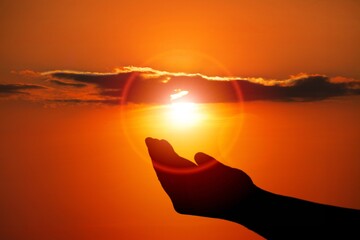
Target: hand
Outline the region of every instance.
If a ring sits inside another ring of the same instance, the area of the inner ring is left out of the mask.
[[[250,177],[243,171],[226,166],[213,158],[203,153],[196,153],[195,158],[196,164],[178,155],[167,141],[147,138],[146,143],[155,171],[162,186],[170,198],[177,213],[208,217],[219,218],[232,221],[240,224],[268,239],[330,239],[340,234],[343,239],[359,239],[360,235],[359,228],[360,210],[344,208],[316,203],[272,193],[261,189],[254,185]]]
[[[196,164],[184,158],[180,157],[166,140],[159,140],[148,137],[145,141],[155,170],[161,185],[169,196],[173,204],[174,208],[178,213],[201,216],[228,219],[234,210],[237,209],[237,214],[242,208],[246,209],[246,204],[252,194],[257,188],[247,174],[240,170],[229,167],[219,162],[210,156],[199,152],[194,157]]]

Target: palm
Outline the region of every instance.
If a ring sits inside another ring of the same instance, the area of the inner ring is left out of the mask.
[[[239,208],[239,203],[245,202],[251,192],[256,188],[247,174],[240,170],[232,168],[222,164],[211,157],[203,153],[199,153],[195,155],[195,160],[198,165],[176,154],[171,145],[166,141],[147,138],[146,141],[149,153],[153,163],[155,171],[162,186],[170,198],[176,211],[180,213],[202,216],[221,218],[235,207]]]

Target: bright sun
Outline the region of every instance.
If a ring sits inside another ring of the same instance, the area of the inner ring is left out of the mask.
[[[185,127],[192,126],[199,122],[201,118],[200,110],[198,105],[196,103],[185,101],[180,101],[178,100],[182,98],[187,95],[188,95],[189,91],[178,89],[174,89],[175,93],[170,95],[170,101],[168,115],[169,113],[170,122],[177,127]]]
[[[175,103],[171,103],[169,106],[169,115],[171,122],[175,125],[180,127],[183,126],[192,126],[199,122],[201,118],[201,116],[198,110],[198,108],[197,104],[189,102],[179,102]]]

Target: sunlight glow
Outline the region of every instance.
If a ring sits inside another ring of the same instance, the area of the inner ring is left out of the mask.
[[[171,103],[169,106],[169,117],[172,123],[178,127],[191,126],[195,125],[197,123],[202,119],[201,115],[198,110],[199,110],[197,104],[189,102],[178,102],[176,103]]]

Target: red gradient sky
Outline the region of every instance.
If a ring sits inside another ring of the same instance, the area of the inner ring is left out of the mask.
[[[245,102],[241,111],[229,117],[226,124],[218,123],[208,129],[194,126],[186,130],[172,129],[164,133],[162,124],[152,121],[153,116],[142,113],[127,119],[127,135],[122,127],[121,107],[102,104],[79,104],[47,102],[37,96],[49,96],[64,93],[71,97],[82,95],[66,86],[59,90],[49,84],[49,79],[36,79],[41,71],[68,70],[90,72],[113,72],[115,68],[126,66],[147,67],[163,71],[192,73],[273,79],[287,79],[300,73],[320,74],[332,77],[342,76],[355,81],[360,79],[360,2],[351,0],[236,1],[231,0],[183,1],[174,2],[137,0],[128,2],[111,0],[93,1],[80,1],[1,0],[0,5],[0,239],[77,239],[107,240],[112,239],[263,239],[249,230],[232,222],[175,214],[170,201],[157,180],[146,153],[144,138],[150,134],[170,140],[181,155],[190,158],[198,151],[204,151],[219,158],[224,163],[242,169],[249,174],[257,185],[272,192],[337,206],[360,208],[360,167],[359,163],[360,151],[360,96],[342,96],[316,101],[295,102],[262,100]],[[1,93],[5,85],[18,83],[43,84],[47,86],[45,95],[40,88],[29,94],[11,92]],[[213,111],[224,111],[234,105],[229,103]],[[16,74],[27,69],[25,76]],[[232,148],[221,154],[231,144]]]

